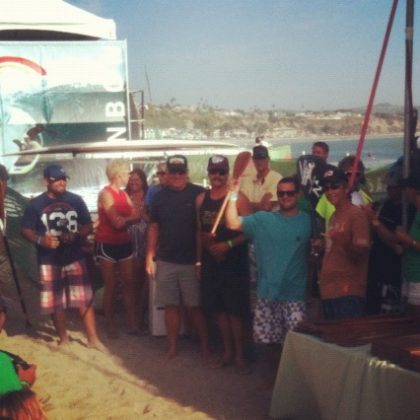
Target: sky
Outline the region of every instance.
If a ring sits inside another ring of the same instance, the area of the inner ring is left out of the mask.
[[[368,101],[392,5],[392,0],[67,0],[67,2],[102,17],[115,19],[117,27],[117,38],[127,42],[129,77],[129,88],[132,92],[143,88],[146,102],[161,104],[172,102],[182,105],[206,104],[226,109],[253,109],[312,110],[316,111],[367,106]],[[400,0],[398,7],[374,103],[389,103],[395,105],[404,105],[405,38],[406,0]],[[420,9],[416,7],[414,21],[413,97],[415,103],[420,102],[420,49],[416,49],[420,41]]]

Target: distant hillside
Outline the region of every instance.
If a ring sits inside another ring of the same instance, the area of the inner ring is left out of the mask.
[[[358,109],[316,112],[307,111],[303,112],[286,112],[278,110],[263,110],[255,109],[251,111],[235,110],[226,110],[206,105],[191,107],[182,106],[173,103],[162,105],[148,105],[145,111],[145,129],[152,129],[181,130],[185,132],[202,132],[205,137],[210,138],[249,137],[262,135],[270,137],[329,136],[351,136],[358,135],[363,121],[365,110]],[[371,117],[368,131],[369,135],[394,134],[402,134],[404,127],[403,108],[385,104],[377,104]]]
[[[400,106],[393,105],[388,103],[381,103],[373,106],[373,113],[376,114],[380,114],[403,115],[404,111],[404,107]],[[353,108],[349,110],[352,112],[361,113],[365,113],[366,107],[365,108],[360,107],[358,108]]]

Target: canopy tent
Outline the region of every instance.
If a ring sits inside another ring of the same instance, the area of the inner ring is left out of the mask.
[[[115,22],[111,19],[104,19],[65,2],[61,0],[44,0],[40,1],[28,0],[0,0],[0,40],[58,40],[95,39],[116,40],[116,27]]]

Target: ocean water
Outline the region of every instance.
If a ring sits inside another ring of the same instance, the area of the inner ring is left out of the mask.
[[[387,137],[385,138],[367,138],[364,143],[361,159],[367,169],[373,169],[393,163],[403,154],[403,137]],[[329,162],[336,165],[341,159],[350,154],[355,154],[357,150],[358,140],[350,139],[335,139],[331,140],[323,140],[330,146]],[[292,157],[297,158],[304,153],[310,154],[312,145],[314,140],[301,141],[289,140],[288,143],[291,144]],[[284,140],[278,141],[274,140],[270,143],[274,146],[277,144],[284,144]]]

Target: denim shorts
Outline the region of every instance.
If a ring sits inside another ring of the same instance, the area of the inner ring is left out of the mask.
[[[323,299],[322,304],[324,316],[326,320],[337,320],[353,318],[363,316],[366,314],[366,300],[359,296],[344,296],[339,298],[331,299]]]

